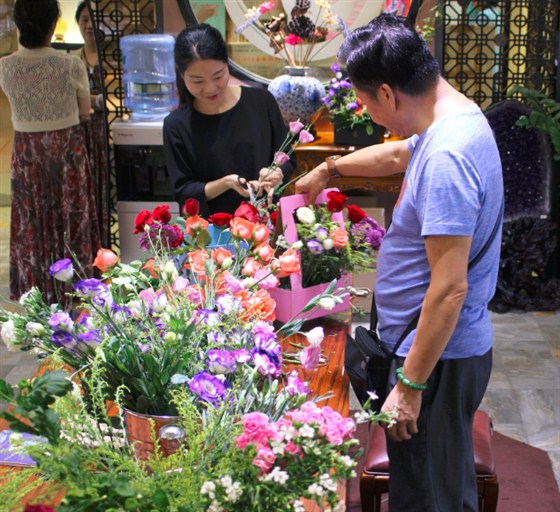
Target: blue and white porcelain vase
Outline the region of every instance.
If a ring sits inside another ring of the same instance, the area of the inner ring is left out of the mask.
[[[287,74],[283,74],[273,79],[270,83],[268,87],[269,92],[274,96],[279,106],[283,118],[286,125],[290,122],[295,121],[299,119],[302,123],[308,123],[312,121],[314,115],[322,105],[322,98],[325,93],[324,85],[316,78],[308,74],[309,68],[303,67],[291,67],[287,68]]]

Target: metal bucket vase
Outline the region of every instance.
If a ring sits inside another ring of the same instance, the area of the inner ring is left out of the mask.
[[[316,78],[308,74],[309,69],[304,67],[298,68],[287,68],[287,74],[280,75],[272,80],[268,87],[269,92],[274,96],[279,106],[285,124],[299,119],[303,123],[308,123],[312,121],[314,115],[322,105],[322,98],[325,93],[324,85]]]
[[[155,454],[154,434],[158,441],[161,452],[165,457],[175,452],[184,441],[184,432],[179,425],[181,418],[177,416],[165,416],[149,415],[138,413],[124,409],[124,422],[126,435],[128,442],[131,446],[136,457],[141,460],[146,460]],[[170,427],[173,426],[177,428],[172,429],[163,427]]]

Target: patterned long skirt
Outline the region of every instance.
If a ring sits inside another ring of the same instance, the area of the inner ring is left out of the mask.
[[[15,132],[12,160],[12,173],[11,177],[12,197],[10,254],[10,290],[12,299],[16,300],[33,286],[39,287],[48,302],[59,302],[65,305],[69,302],[64,296],[65,285],[55,281],[49,274],[49,266],[58,259],[75,257],[83,267],[88,278],[93,276],[92,263],[97,251],[101,246],[100,235],[92,175],[85,147],[84,132],[80,125],[61,130],[29,133]]]

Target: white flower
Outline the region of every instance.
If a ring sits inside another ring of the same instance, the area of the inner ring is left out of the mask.
[[[29,322],[26,324],[26,328],[27,332],[28,332],[34,336],[38,336],[45,333],[45,329],[43,325],[41,323],[35,322]]]
[[[304,503],[300,500],[295,500],[293,504],[294,510],[294,512],[305,512],[305,508]]]
[[[314,211],[311,208],[307,207],[301,207],[296,210],[296,215],[299,221],[305,224],[313,224],[316,220]]]
[[[13,320],[8,320],[2,324],[2,327],[0,331],[0,336],[7,347],[9,351],[17,351],[16,345],[17,337],[16,338],[15,326]]]
[[[345,466],[348,467],[352,467],[355,465],[355,461],[350,456],[346,455],[342,455],[340,458],[341,463]]]
[[[339,501],[335,508],[334,507],[333,512],[343,512],[346,510],[346,506],[345,502],[341,500],[342,501]]]
[[[225,270],[226,270],[232,266],[233,262],[233,258],[231,257],[227,257],[222,261],[221,268]]]
[[[331,478],[329,474],[322,474],[319,479],[322,486],[328,490],[333,492],[337,490],[337,485],[336,481]]]
[[[21,305],[25,305],[25,302],[32,292],[33,292],[34,288],[33,288],[22,294],[19,300],[19,304]]]
[[[309,425],[305,424],[299,430],[299,432],[300,436],[304,437],[313,438],[315,434],[315,430]]]
[[[279,484],[283,485],[287,482],[289,478],[289,474],[285,471],[281,470],[279,466],[275,466],[271,472],[267,474],[263,477],[263,481],[273,481]]]
[[[307,491],[312,495],[322,496],[324,495],[324,491],[323,487],[318,484],[314,483],[308,487]]]
[[[173,282],[178,276],[178,272],[175,263],[172,261],[167,261],[164,266],[163,271],[164,276],[166,276],[169,280]]]
[[[210,499],[214,499],[215,498],[215,494],[216,486],[214,482],[210,481],[205,481],[201,487],[200,492],[200,494],[204,495],[208,495]]]
[[[257,281],[253,278],[245,278],[247,279],[243,279],[242,283],[245,289],[249,289],[256,285]]]
[[[324,332],[323,327],[319,326],[314,328],[305,334],[310,346],[315,347],[319,347],[324,338]]]
[[[335,300],[331,297],[322,297],[318,302],[318,306],[326,310],[333,310],[336,304]]]
[[[332,239],[328,238],[322,242],[322,243],[325,250],[331,250],[334,246],[334,242]]]
[[[303,242],[299,240],[292,244],[291,248],[295,250],[300,250],[303,246]]]
[[[369,420],[369,414],[367,411],[363,410],[357,412],[354,416],[356,423],[361,423],[365,422]]]
[[[225,510],[215,499],[208,508],[208,512],[224,512]]]

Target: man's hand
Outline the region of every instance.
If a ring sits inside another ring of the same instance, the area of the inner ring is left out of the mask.
[[[390,411],[397,411],[396,423],[388,429],[388,435],[395,441],[402,441],[411,439],[412,435],[418,433],[417,421],[420,411],[422,399],[422,392],[408,388],[401,383],[397,383],[388,396],[381,409],[383,412]]]
[[[314,204],[317,197],[327,186],[329,179],[330,179],[327,167],[325,161],[297,181],[295,184],[295,190],[297,194],[302,194],[307,193],[309,196],[309,204]]]

